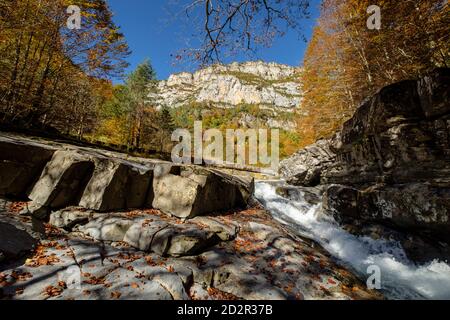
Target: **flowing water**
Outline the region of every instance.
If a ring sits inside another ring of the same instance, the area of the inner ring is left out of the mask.
[[[326,250],[343,264],[355,270],[362,279],[367,279],[372,273],[367,272],[369,266],[376,265],[381,269],[381,289],[388,299],[450,299],[450,264],[435,260],[421,265],[417,265],[410,261],[399,243],[386,240],[376,240],[365,236],[357,237],[344,230],[330,217],[322,214],[321,205],[310,205],[300,197],[294,201],[279,196],[276,192],[276,185],[262,181],[256,183],[255,196],[271,213],[276,220],[291,227],[301,235],[306,236],[320,243]]]

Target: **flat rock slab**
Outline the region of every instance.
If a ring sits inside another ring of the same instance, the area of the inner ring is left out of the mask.
[[[207,300],[260,299],[381,299],[379,292],[368,290],[357,277],[337,264],[320,246],[309,240],[294,235],[272,219],[265,211],[258,209],[249,209],[241,212],[210,218],[200,217],[184,223],[154,210],[90,215],[88,224],[91,229],[97,224],[102,228],[109,219],[116,219],[113,225],[119,221],[131,222],[131,226],[111,233],[113,239],[127,236],[129,242],[134,241],[136,248],[124,241],[98,241],[75,230],[69,233],[46,227],[48,240],[42,240],[25,262],[19,261],[4,267],[0,274],[0,299],[66,300],[147,299],[202,299]],[[211,236],[218,241],[215,245],[202,248],[201,252],[194,255],[178,256],[179,250],[188,252],[193,249],[192,238],[206,240]],[[20,227],[25,218],[11,211],[0,215],[0,220]],[[151,247],[157,237],[161,237],[160,243],[167,255],[142,251],[138,246]],[[221,242],[219,234],[230,240]],[[5,208],[18,207],[14,204],[6,204]],[[164,237],[164,230],[170,236]],[[177,253],[172,257],[168,252]]]
[[[142,211],[140,215],[133,217],[118,213],[112,214],[95,214],[89,218],[89,222],[74,229],[96,240],[115,242],[122,241],[139,250],[149,252],[154,252],[163,256],[179,257],[184,256],[195,255],[214,245],[222,241],[228,241],[233,239],[237,235],[238,227],[231,223],[225,223],[213,218],[204,218],[182,223],[178,219],[152,214],[144,214]]]

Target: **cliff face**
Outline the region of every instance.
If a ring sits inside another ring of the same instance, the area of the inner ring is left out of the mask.
[[[408,230],[416,230],[449,242],[450,219],[450,69],[440,69],[417,81],[405,81],[391,85],[382,89],[362,105],[350,120],[346,122],[333,139],[320,141],[313,145],[302,150],[281,164],[281,173],[290,183],[298,185],[324,185],[328,186],[324,196],[324,208],[341,221],[353,219],[383,223]]]
[[[232,108],[242,105],[253,105],[272,112],[272,116],[267,119],[269,126],[274,127],[292,126],[292,124],[286,123],[276,118],[279,113],[290,113],[301,104],[301,95],[298,78],[299,69],[285,65],[255,61],[257,62],[233,63],[229,65],[215,65],[199,70],[194,73],[182,73],[171,75],[168,80],[160,81],[157,87],[156,93],[150,93],[148,97],[150,102],[159,107],[177,108],[196,103],[215,108]],[[252,121],[251,117],[244,117],[240,120],[244,126],[249,126]]]

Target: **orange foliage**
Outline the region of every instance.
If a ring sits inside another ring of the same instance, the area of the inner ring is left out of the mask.
[[[298,124],[303,144],[309,144],[322,137],[329,137],[349,118],[364,99],[372,95],[381,88],[392,83],[411,78],[416,78],[437,67],[448,66],[450,61],[449,38],[449,25],[450,19],[448,2],[441,0],[431,1],[427,0],[405,1],[383,0],[376,3],[381,9],[381,30],[369,30],[366,25],[369,15],[366,10],[374,2],[367,0],[324,0],[321,7],[321,16],[305,54],[302,81],[304,99]]]

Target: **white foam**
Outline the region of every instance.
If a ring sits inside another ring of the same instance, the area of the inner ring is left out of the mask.
[[[329,252],[345,264],[351,266],[364,279],[368,277],[367,268],[371,265],[377,265],[381,271],[381,280],[382,290],[388,298],[401,299],[450,299],[450,266],[445,262],[434,261],[418,266],[408,260],[404,251],[399,243],[382,239],[377,240],[367,237],[357,237],[343,230],[331,217],[321,215],[321,205],[312,206],[303,201],[290,201],[276,194],[276,189],[273,185],[262,182],[256,182],[255,196],[272,214],[277,220],[295,227],[300,233],[305,234],[318,242]]]

